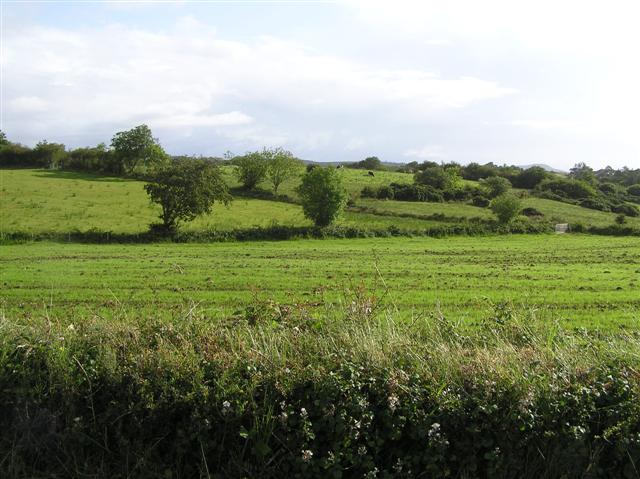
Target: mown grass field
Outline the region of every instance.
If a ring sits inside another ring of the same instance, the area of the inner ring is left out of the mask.
[[[81,313],[111,314],[113,308],[150,314],[173,314],[195,303],[213,317],[228,317],[257,298],[289,303],[350,302],[346,289],[353,291],[361,284],[385,304],[397,308],[404,318],[438,312],[467,324],[509,310],[535,309],[537,315],[550,321],[559,320],[563,326],[611,329],[637,327],[640,320],[640,245],[636,238],[616,238],[579,235],[524,235],[476,238],[459,237],[444,239],[313,240],[211,244],[93,245],[53,243],[38,243],[3,246],[0,250],[3,308],[11,314],[27,314],[47,308],[53,316]]]

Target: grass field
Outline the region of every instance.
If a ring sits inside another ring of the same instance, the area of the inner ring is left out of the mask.
[[[63,171],[17,169],[13,170],[0,170],[0,233],[18,232],[35,233],[51,232],[60,233],[95,230],[117,233],[140,233],[146,231],[150,223],[157,222],[160,208],[150,202],[140,181]],[[461,203],[423,203],[360,199],[356,205],[368,208],[371,212],[346,211],[337,224],[382,230],[391,226],[408,230],[418,230],[443,224],[443,221],[396,216],[402,214],[425,216],[440,214],[463,219],[478,218],[487,220],[493,217],[490,210]],[[184,231],[226,230],[276,224],[290,226],[307,226],[311,224],[304,216],[300,205],[253,198],[237,197],[229,206],[214,205],[213,212],[184,225]],[[528,197],[523,204],[535,207],[545,214],[545,219],[554,222],[580,222],[586,225],[606,226],[614,223],[615,214],[596,211],[549,200]],[[353,191],[359,191],[364,184],[377,185],[394,181],[410,181],[411,175],[400,173],[382,172],[371,178],[360,170],[343,169],[345,184]],[[290,180],[282,192],[294,195],[293,187],[298,180]],[[627,218],[630,226],[640,226],[640,218]],[[233,187],[234,182],[228,167],[225,174]]]
[[[636,328],[640,319],[640,245],[635,238],[539,235],[477,238],[423,239],[327,240],[215,244],[99,245],[40,243],[6,246],[0,249],[3,306],[8,311],[26,313],[48,307],[54,316],[75,308],[98,312],[118,305],[127,310],[157,314],[179,310],[193,302],[215,317],[227,316],[255,299],[253,295],[291,303],[301,301],[315,303],[323,298],[335,303],[347,300],[344,295],[345,288],[353,289],[362,282],[388,305],[396,306],[405,317],[439,311],[466,322],[493,314],[497,304],[508,303],[516,310],[533,307],[541,317],[560,320],[566,327]]]
[[[81,173],[60,171],[16,169],[12,170],[0,170],[0,212],[0,232],[55,232],[84,231],[95,229],[120,233],[137,233],[147,230],[149,224],[158,221],[160,207],[151,203],[143,188],[144,182]],[[273,223],[297,226],[312,224],[304,218],[300,205],[237,196],[229,206],[214,205],[212,214],[204,216],[184,225],[186,231],[209,229],[225,230],[258,226],[268,226]],[[409,218],[395,218],[363,213],[346,212],[338,224],[377,228],[385,228],[392,225],[406,229],[420,229],[438,223]]]

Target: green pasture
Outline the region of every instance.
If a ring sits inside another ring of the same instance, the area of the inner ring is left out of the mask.
[[[48,170],[15,169],[11,170],[0,170],[0,232],[61,232],[97,230],[119,233],[134,233],[146,231],[150,223],[159,222],[160,206],[151,203],[143,188],[144,182],[75,172]],[[276,224],[298,226],[311,225],[310,221],[304,218],[301,205],[237,196],[230,205],[216,204],[211,214],[201,217],[183,226],[186,231],[208,230],[212,229],[221,230]],[[406,229],[421,229],[438,223],[408,218],[398,218],[362,213],[346,212],[338,224],[359,226],[367,228],[385,228],[392,225]],[[347,177],[353,173],[348,171]]]
[[[326,240],[200,244],[92,245],[41,242],[0,247],[0,268],[2,272],[2,305],[5,314],[12,315],[46,311],[52,317],[68,315],[70,310],[101,315],[111,314],[115,310],[150,316],[187,310],[195,304],[212,317],[227,317],[258,299],[313,305],[350,303],[357,288],[364,284],[366,295],[375,297],[387,307],[397,308],[405,319],[427,314],[442,314],[464,323],[495,316],[498,320],[512,311],[533,310],[538,316],[571,328],[637,328],[640,317],[640,244],[637,239],[578,235],[529,235],[475,238],[457,237],[444,239],[418,238]]]

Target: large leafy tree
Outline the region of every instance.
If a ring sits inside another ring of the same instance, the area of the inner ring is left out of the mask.
[[[300,174],[302,162],[294,157],[292,153],[281,148],[264,149],[262,153],[265,157],[267,162],[267,166],[266,175],[273,187],[273,192],[277,197],[279,187],[283,182]]]
[[[162,166],[168,162],[169,158],[160,145],[157,139],[153,137],[152,133],[148,126],[143,124],[126,131],[122,131],[115,134],[111,142],[111,146],[116,156],[121,172],[130,174],[138,170],[149,171]]]
[[[162,211],[160,217],[166,230],[173,231],[177,229],[180,221],[191,221],[200,215],[210,213],[214,202],[218,201],[227,204],[231,199],[227,186],[222,178],[219,169],[214,165],[204,160],[188,159],[174,160],[170,165],[158,170],[153,179],[144,187],[153,202],[160,204]]]
[[[324,227],[329,225],[339,216],[347,202],[347,194],[342,184],[340,173],[336,168],[328,168],[316,167],[306,173],[303,177],[302,182],[296,190],[300,196],[305,216],[313,221],[316,226]]]

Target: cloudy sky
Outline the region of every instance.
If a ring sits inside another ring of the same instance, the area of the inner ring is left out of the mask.
[[[107,142],[115,132],[146,122],[169,153],[219,155],[228,150],[238,153],[264,146],[283,146],[302,158],[319,161],[348,161],[375,155],[386,161],[444,161],[521,164],[542,163],[565,169],[582,160],[594,166],[640,167],[640,37],[638,1],[540,0],[533,1],[497,0],[398,1],[347,0],[339,1],[162,2],[2,2],[2,128],[11,140],[31,145],[44,138],[74,147]]]

